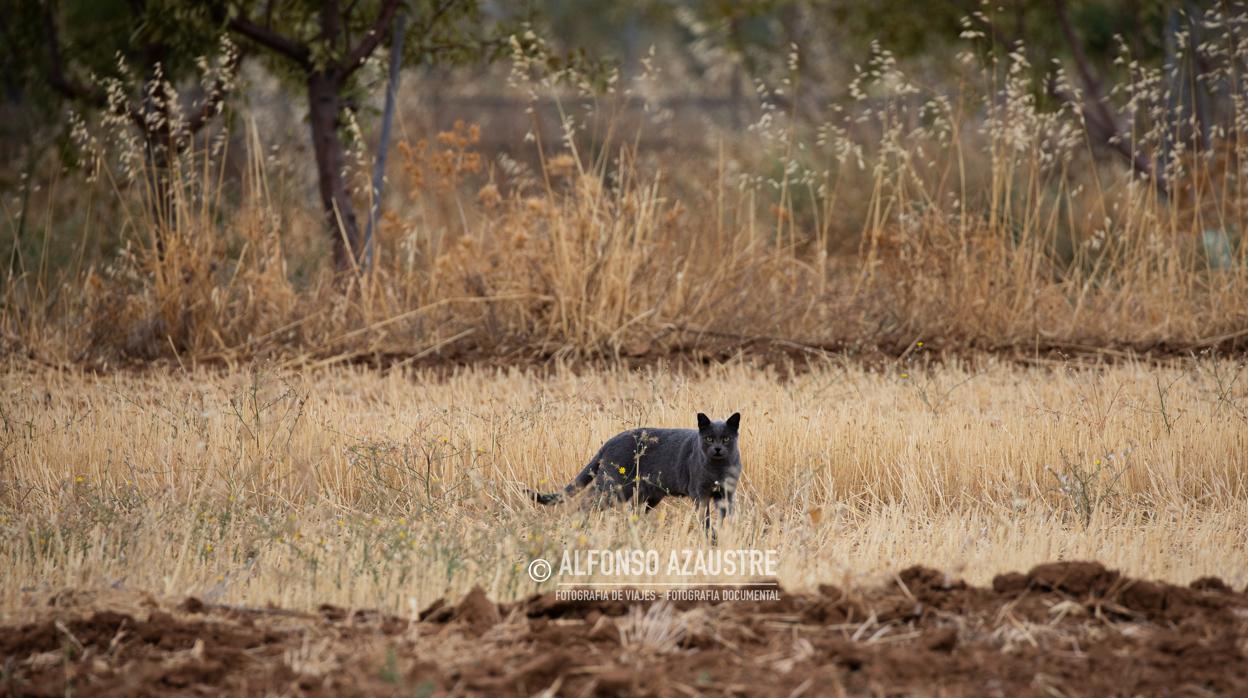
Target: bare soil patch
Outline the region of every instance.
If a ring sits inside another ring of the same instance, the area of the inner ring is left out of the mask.
[[[842,692],[888,695],[1246,695],[1248,685],[1248,592],[1233,590],[1216,578],[1203,578],[1186,587],[1128,578],[1095,562],[1059,562],[996,577],[990,588],[973,587],[933,569],[911,566],[890,583],[873,589],[845,590],[825,585],[812,593],[782,593],[780,601],[684,602],[561,601],[552,593],[497,605],[477,589],[456,601],[439,601],[410,618],[324,606],[314,612],[209,605],[195,598],[169,600],[129,591],[68,591],[31,598],[31,608],[0,626],[1,689],[9,695],[375,695],[642,695],[827,695]]]

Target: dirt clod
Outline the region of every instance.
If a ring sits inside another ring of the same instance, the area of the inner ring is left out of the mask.
[[[482,633],[500,622],[501,616],[497,605],[489,600],[481,586],[476,586],[463,598],[455,610],[451,619],[465,623],[475,635]]]
[[[1102,594],[1118,579],[1118,572],[1108,570],[1098,562],[1058,562],[1039,565],[1033,568],[1027,576],[1030,588],[1046,591],[1057,591],[1075,595]]]
[[[1232,588],[1225,583],[1220,577],[1207,576],[1196,579],[1189,585],[1191,589],[1203,591],[1210,591],[1226,593],[1234,593]]]
[[[1095,562],[1060,562],[995,577],[991,588],[972,587],[937,570],[912,566],[881,587],[845,589],[823,585],[814,593],[782,593],[782,601],[681,603],[673,605],[669,622],[634,626],[630,609],[650,602],[563,602],[550,593],[500,605],[476,587],[456,603],[437,602],[410,620],[375,611],[322,606],[317,613],[221,606],[192,598],[157,600],[134,593],[127,606],[113,598],[105,607],[92,593],[59,592],[53,604],[33,597],[23,621],[0,624],[0,693],[19,695],[397,695],[742,695],[843,694],[902,695],[1247,695],[1248,599],[1213,577],[1182,586],[1128,578]]]

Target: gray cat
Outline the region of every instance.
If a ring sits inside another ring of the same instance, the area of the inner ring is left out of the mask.
[[[712,421],[705,414],[697,413],[698,429],[640,428],[620,433],[607,441],[589,463],[562,492],[546,494],[528,490],[535,501],[545,505],[559,503],[596,480],[599,493],[613,495],[619,501],[635,501],[653,509],[665,496],[689,496],[703,511],[704,524],[709,530],[711,521],[711,504],[715,506],[722,520],[732,513],[734,493],[742,471],[742,464],[737,446],[740,416],[737,412],[724,421]]]

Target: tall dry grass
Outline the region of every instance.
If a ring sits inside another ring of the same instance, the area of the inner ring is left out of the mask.
[[[741,350],[806,354],[825,350],[901,354],[921,338],[929,348],[951,351],[1000,350],[1017,353],[1239,351],[1248,339],[1248,246],[1242,244],[1244,198],[1235,175],[1248,140],[1236,125],[1197,150],[1167,131],[1165,80],[1133,63],[1119,96],[1140,150],[1173,152],[1165,167],[1171,189],[1164,194],[1105,156],[1076,110],[1048,105],[1022,50],[958,77],[959,90],[919,84],[881,49],[850,83],[851,100],[814,125],[784,111],[778,94],[761,88],[759,119],[745,133],[708,130],[688,133],[689,157],[640,152],[633,134],[612,132],[611,103],[634,93],[624,87],[601,98],[598,116],[563,113],[564,141],[533,146],[541,166],[484,157],[472,126],[404,140],[390,183],[375,270],[338,279],[327,273],[328,241],[302,190],[298,162],[270,150],[256,119],[241,113],[237,137],[218,131],[172,167],[172,224],[155,220],[141,158],[83,125],[76,133],[95,185],[62,182],[34,196],[26,233],[4,287],[0,325],[5,351],[56,365],[108,365],[159,358],[188,365],[278,356],[300,363],[482,358],[505,361],[682,354],[725,357]],[[1209,83],[1240,90],[1231,79],[1244,54],[1235,46],[1211,48]],[[522,64],[513,75],[521,94],[559,93],[554,77]],[[359,149],[352,170],[363,196],[368,162]],[[1228,123],[1240,125],[1243,100],[1232,98]],[[801,85],[786,78],[778,86],[795,102]],[[598,141],[587,142],[582,130],[594,117]]]
[[[989,362],[974,371],[915,362],[879,372],[829,363],[799,375],[779,375],[737,363],[693,372],[463,370],[439,379],[424,371],[387,373],[341,368],[297,373],[275,369],[94,374],[59,370],[8,370],[0,378],[2,431],[0,483],[0,613],[20,606],[30,590],[113,585],[232,603],[310,608],[324,602],[404,611],[480,584],[493,596],[507,599],[540,590],[524,573],[530,559],[573,549],[653,548],[663,551],[706,547],[700,521],[688,500],[669,500],[648,514],[627,508],[537,507],[522,492],[524,486],[553,489],[569,480],[606,437],[633,425],[692,425],[694,412],[743,412],[743,476],[735,519],[721,532],[721,546],[779,550],[779,580],[788,588],[869,582],[913,563],[936,566],[982,584],[996,573],[1055,559],[1095,558],[1133,575],[1184,582],[1211,573],[1238,587],[1248,584],[1245,368],[1227,361],[1192,361],[1167,367],[1129,363],[1086,370],[1025,369]]]

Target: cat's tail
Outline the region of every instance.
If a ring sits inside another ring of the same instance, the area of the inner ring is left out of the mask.
[[[592,462],[585,466],[572,482],[565,486],[561,492],[543,493],[526,488],[526,492],[537,504],[550,505],[561,503],[567,498],[575,494],[590,484],[596,475],[599,467],[599,459],[595,458]]]

